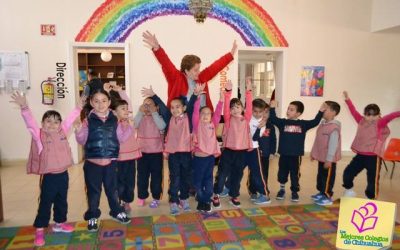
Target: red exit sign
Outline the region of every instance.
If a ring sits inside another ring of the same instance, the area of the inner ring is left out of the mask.
[[[55,36],[56,35],[56,31],[55,24],[42,24],[41,27],[41,35]]]

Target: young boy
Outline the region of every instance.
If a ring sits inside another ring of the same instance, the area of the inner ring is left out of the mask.
[[[318,160],[317,189],[320,192],[310,197],[315,201],[315,203],[323,206],[332,204],[333,188],[335,180],[336,170],[336,163],[341,159],[341,125],[339,121],[335,120],[335,117],[340,113],[340,105],[336,102],[330,101],[326,101],[327,107],[323,115],[323,120],[317,130],[315,139],[311,153],[311,160]]]
[[[268,197],[270,192],[268,188],[268,184],[269,166],[270,155],[274,155],[276,152],[276,137],[275,128],[269,120],[269,111],[270,107],[267,103],[260,99],[255,99],[253,102],[253,118],[255,112],[259,111],[259,108],[254,108],[259,105],[255,103],[261,100],[263,109],[262,115],[262,119],[257,126],[250,125],[250,130],[256,129],[253,135],[252,140],[258,142],[259,149],[261,154],[261,167],[262,179],[265,183],[266,192],[267,192]],[[263,204],[258,201],[259,197],[252,181],[249,177],[248,187],[250,196],[252,201],[256,204]]]
[[[278,127],[280,133],[279,138],[279,143],[278,152],[280,155],[279,161],[278,180],[280,184],[280,189],[276,197],[277,200],[283,200],[285,197],[285,185],[288,180],[288,177],[290,173],[291,185],[290,189],[292,190],[291,202],[299,202],[299,197],[298,193],[300,189],[299,183],[300,173],[301,158],[304,154],[305,133],[310,129],[316,127],[319,123],[326,108],[326,104],[323,103],[318,113],[313,120],[299,120],[298,117],[304,112],[304,106],[302,102],[298,101],[294,101],[289,104],[286,114],[287,119],[277,118],[275,113],[276,101],[271,101],[270,119],[272,124]]]

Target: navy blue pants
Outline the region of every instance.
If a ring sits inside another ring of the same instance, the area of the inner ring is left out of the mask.
[[[118,190],[119,200],[126,203],[131,203],[134,199],[134,192],[136,176],[136,160],[129,160],[125,161],[118,161],[117,169],[118,175]]]
[[[363,155],[357,154],[345,169],[343,175],[343,185],[346,189],[350,189],[354,186],[353,182],[355,177],[365,168],[367,172],[367,186],[365,191],[365,195],[370,199],[375,199],[378,197],[379,189],[379,184],[381,164],[381,159],[374,155]]]
[[[200,157],[194,156],[192,161],[193,171],[193,183],[196,189],[196,196],[198,201],[204,203],[210,203],[213,192],[213,170],[215,162],[215,157],[211,155],[206,157]]]
[[[67,219],[67,213],[68,209],[67,196],[69,181],[68,171],[66,171],[58,174],[47,174],[41,175],[40,184],[40,191],[41,189],[38,211],[33,226],[39,228],[48,227],[50,219],[51,213],[51,208],[53,204],[53,218],[56,223],[64,223]]]
[[[278,172],[278,181],[280,184],[284,184],[288,182],[289,173],[290,174],[291,186],[290,188],[292,192],[299,192],[300,188],[299,181],[301,174],[300,175],[301,156],[293,156],[281,155],[279,159],[279,164],[278,162],[279,167]]]
[[[83,167],[86,187],[87,198],[88,204],[88,208],[84,215],[84,219],[88,220],[92,218],[99,218],[101,214],[99,207],[100,200],[102,189],[102,185],[104,185],[104,189],[107,197],[110,209],[110,215],[114,217],[125,210],[119,205],[119,201],[117,187],[117,161],[113,161],[108,165],[104,166],[100,166],[87,160],[86,160]]]
[[[150,186],[150,190],[152,194],[153,199],[160,200],[162,196],[163,186],[163,153],[142,153],[142,157],[138,161],[137,173],[137,177],[138,199],[147,199],[149,196],[148,188],[149,190],[149,180],[151,177]]]
[[[191,174],[191,152],[176,152],[178,153],[169,154],[168,159],[169,173],[169,177],[170,181],[168,195],[169,193],[169,202],[174,203],[179,203],[179,200],[183,200],[188,199],[189,195],[190,182]]]
[[[263,161],[260,150],[257,148],[250,151],[246,153],[246,163],[249,168],[248,188],[250,194],[254,194],[258,193],[264,195],[269,194],[267,179],[268,171],[269,159]],[[267,166],[265,167],[266,162]],[[265,172],[265,168],[267,169]]]
[[[321,193],[325,194],[330,199],[333,195],[333,188],[335,180],[336,174],[336,163],[332,163],[331,167],[327,169],[324,168],[324,162],[318,162],[317,184],[317,190]]]

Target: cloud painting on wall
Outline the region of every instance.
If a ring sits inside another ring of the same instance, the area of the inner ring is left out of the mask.
[[[325,67],[323,66],[303,66],[301,73],[301,91],[300,95],[303,96],[312,96],[321,97],[323,96],[325,71]]]

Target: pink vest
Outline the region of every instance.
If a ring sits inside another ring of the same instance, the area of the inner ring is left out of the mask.
[[[187,114],[184,114],[183,117],[171,117],[166,138],[165,145],[165,152],[169,153],[184,152],[191,152],[191,140],[189,124],[189,120]]]
[[[377,125],[378,121],[368,122],[363,118],[358,125],[357,132],[351,147],[353,151],[357,153],[371,155],[377,155],[382,156],[383,154],[385,142],[390,133],[390,131],[387,126],[381,129],[379,139],[378,136],[378,132]]]
[[[138,138],[141,151],[141,152],[148,153],[159,153],[163,152],[163,139],[162,135],[160,131],[156,125],[152,117],[153,116],[143,116],[142,120],[138,128]]]
[[[336,123],[329,122],[327,123],[321,123],[317,130],[315,139],[311,152],[311,156],[315,159],[321,162],[325,162],[327,157],[328,151],[329,138],[332,132],[336,130],[339,134],[339,139],[338,144],[335,155],[333,159],[333,162],[338,162],[341,158],[341,136],[340,129],[341,131],[340,125]]]
[[[124,142],[120,144],[120,149],[119,154],[118,161],[124,161],[137,159],[141,157],[142,155],[140,150],[140,146],[137,137],[137,132],[135,128],[132,133],[128,139]]]
[[[194,152],[199,152],[204,153],[208,155],[213,155],[217,157],[221,154],[219,145],[216,136],[214,124],[212,122],[208,123],[203,122],[199,121],[197,132],[193,137],[194,148]]]
[[[38,148],[36,143],[32,140],[31,144],[31,148],[27,165],[27,173],[30,174],[39,174],[39,175],[51,173],[61,173],[67,170],[68,167],[72,166],[73,162],[72,157],[70,146],[66,137],[64,133],[61,129],[57,132],[46,132],[40,129],[40,139],[43,146],[43,149],[39,155],[38,152]]]
[[[239,117],[231,116],[230,119],[230,125],[225,134],[224,146],[227,148],[234,150],[247,150],[252,148],[252,146],[250,136],[250,130],[248,122],[245,118],[246,117]]]

